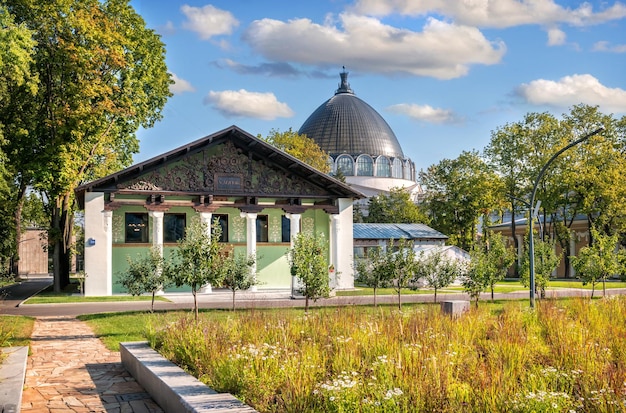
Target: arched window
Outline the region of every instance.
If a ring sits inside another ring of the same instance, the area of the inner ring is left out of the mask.
[[[344,176],[353,176],[354,174],[354,162],[352,158],[348,155],[342,155],[338,157],[337,162],[337,171],[341,171],[342,172]]]
[[[357,159],[357,176],[373,176],[374,174],[373,159],[368,155],[360,155]]]
[[[390,177],[391,175],[391,170],[390,163],[388,158],[383,156],[381,156],[377,158],[376,165],[376,176],[381,177]]]
[[[393,161],[392,173],[392,177],[395,178],[403,178],[403,167],[401,159],[395,158]]]

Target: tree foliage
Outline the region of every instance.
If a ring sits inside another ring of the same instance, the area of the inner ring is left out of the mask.
[[[139,147],[136,132],[139,127],[150,128],[161,116],[161,111],[168,97],[171,80],[165,65],[165,48],[158,35],[146,26],[144,21],[125,0],[55,0],[43,2],[32,0],[7,0],[3,2],[14,23],[30,30],[34,44],[29,76],[36,84],[36,88],[14,82],[10,90],[11,107],[0,114],[7,143],[4,151],[11,153],[12,167],[16,184],[15,197],[17,206],[29,185],[47,193],[51,208],[49,240],[54,254],[55,291],[68,282],[74,206],[73,191],[79,184],[105,175],[130,164]]]
[[[309,138],[305,135],[301,135],[289,128],[289,130],[282,132],[273,128],[267,137],[259,137],[279,149],[324,173],[330,172],[329,159],[329,155],[319,147],[319,146],[313,139]]]
[[[601,233],[593,227],[591,229],[592,244],[581,249],[577,256],[571,257],[573,266],[578,276],[584,284],[592,284],[592,291],[591,298],[593,298],[596,284],[602,281],[603,291],[603,296],[606,296],[606,279],[615,275],[619,275],[623,278],[625,270],[624,265],[626,258],[626,252],[619,244],[619,234],[609,235]]]
[[[396,251],[389,255],[390,259],[388,266],[391,273],[390,276],[392,280],[394,288],[398,298],[398,309],[401,310],[402,306],[401,296],[403,289],[408,288],[415,279],[416,269],[416,254],[414,248],[414,241],[402,238],[397,241],[389,240],[387,247],[388,251]]]
[[[305,312],[308,312],[309,304],[309,300],[315,301],[320,298],[327,298],[330,293],[330,282],[328,261],[326,257],[327,243],[321,233],[317,236],[301,232],[295,236],[293,246],[288,252],[291,271],[292,276],[294,276],[298,279],[301,286],[299,292],[303,294],[305,298]]]
[[[435,247],[431,249],[420,251],[417,260],[415,277],[415,281],[422,280],[426,286],[434,290],[434,301],[437,302],[437,291],[448,286],[463,275],[462,267],[455,258],[447,256],[441,247]]]
[[[479,218],[487,219],[489,214],[498,209],[500,204],[497,194],[501,193],[500,188],[501,182],[487,164],[476,151],[469,152],[465,151],[456,160],[445,159],[437,164],[431,166],[425,171],[420,172],[420,179],[425,189],[424,198],[422,205],[430,219],[430,225],[437,230],[449,236],[449,242],[466,250],[472,246],[476,237]]]
[[[169,263],[162,257],[160,249],[153,247],[147,254],[139,255],[134,259],[127,255],[128,268],[120,274],[119,282],[132,296],[138,296],[147,293],[151,293],[152,298],[151,303],[151,312],[154,312],[154,306],[155,296],[157,292],[166,288],[173,284],[170,278],[171,272],[169,268]]]
[[[555,250],[555,243],[535,236],[534,241],[535,293],[540,292],[542,299],[545,295],[545,290],[554,271],[558,266],[561,258],[557,256]],[[530,287],[530,263],[529,254],[527,253],[522,257],[520,273],[520,280],[525,287]],[[526,251],[528,251],[528,236],[526,242]]]
[[[186,285],[191,287],[194,303],[194,313],[197,321],[198,313],[197,291],[206,284],[219,285],[224,281],[226,267],[221,245],[219,241],[221,236],[221,227],[217,220],[213,224],[209,235],[209,225],[198,220],[192,222],[186,229],[184,237],[178,241],[178,247],[173,251],[174,260],[170,276],[176,286]]]
[[[225,259],[225,273],[222,285],[232,291],[232,309],[235,310],[236,291],[240,290],[247,290],[257,283],[256,277],[250,273],[256,262],[256,258],[254,255],[236,254],[234,252]]]
[[[390,189],[389,194],[382,193],[369,199],[368,215],[362,219],[366,222],[375,223],[428,223],[428,218],[414,201],[410,199],[410,194],[408,190],[404,188],[396,187]]]
[[[377,306],[377,290],[380,288],[387,288],[392,282],[393,272],[388,268],[391,261],[390,255],[394,252],[392,250],[378,246],[373,248],[368,249],[368,253],[367,257],[360,258],[356,260],[356,274],[355,281],[360,284],[364,285],[373,289],[374,301],[374,306]]]

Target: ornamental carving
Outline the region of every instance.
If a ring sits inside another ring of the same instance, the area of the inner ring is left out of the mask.
[[[160,191],[204,192],[226,194],[292,195],[326,195],[325,189],[316,187],[304,179],[294,176],[287,176],[286,173],[261,160],[253,160],[232,142],[228,141],[220,145],[208,147],[200,151],[187,156],[177,161],[146,173],[132,180],[120,183],[117,188],[135,190]]]

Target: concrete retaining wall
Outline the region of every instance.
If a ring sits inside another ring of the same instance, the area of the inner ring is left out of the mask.
[[[250,413],[256,411],[230,394],[216,392],[150,348],[147,342],[128,342],[120,344],[121,359],[124,366],[137,381],[144,388],[166,413],[199,412],[209,412]]]

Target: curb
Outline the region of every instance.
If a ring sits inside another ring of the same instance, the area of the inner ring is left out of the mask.
[[[2,352],[6,354],[7,358],[0,365],[0,412],[4,411],[7,413],[20,411],[21,405],[22,393],[24,385],[28,352],[28,346],[22,346],[18,347],[12,347],[2,348]]]
[[[149,346],[147,342],[125,342],[120,344],[120,353],[123,366],[150,395],[154,400],[166,413],[194,412],[210,412],[253,413],[258,412],[228,393],[218,393],[186,372],[176,365],[163,357]]]

